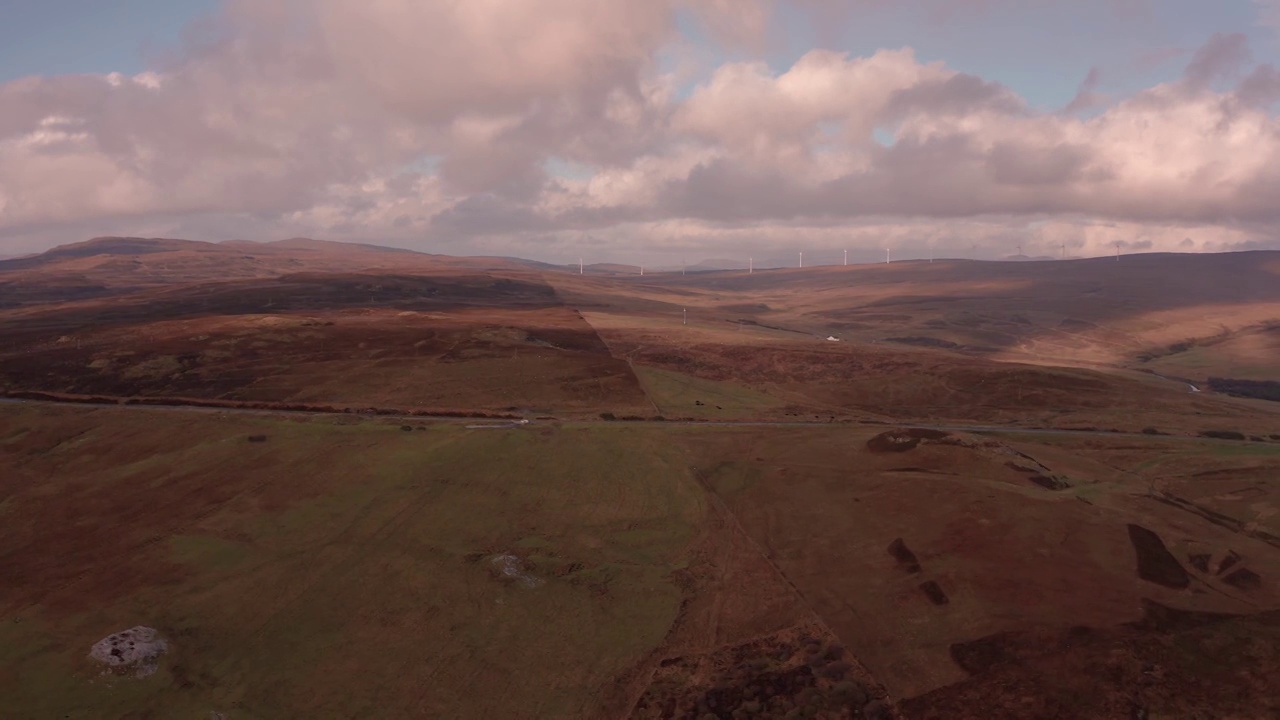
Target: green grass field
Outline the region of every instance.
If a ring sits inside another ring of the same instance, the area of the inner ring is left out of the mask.
[[[1248,347],[1249,352],[1242,351],[1240,347],[1249,337],[1235,341],[1229,341],[1217,346],[1196,346],[1182,352],[1160,357],[1142,366],[1163,374],[1191,378],[1200,382],[1209,377],[1221,377],[1254,380],[1275,380],[1280,377],[1280,361],[1269,355],[1276,350],[1256,347]]]
[[[643,693],[663,660],[732,655],[738,645],[806,625],[823,627],[897,699],[913,698],[967,678],[948,648],[997,634],[1077,624],[1106,628],[1137,619],[1144,597],[1192,610],[1237,612],[1276,606],[1280,561],[1270,544],[1149,497],[1152,484],[1265,531],[1274,527],[1276,446],[1187,438],[962,433],[901,452],[876,452],[866,443],[884,429],[845,425],[759,427],[662,423],[540,422],[514,429],[467,430],[464,423],[402,422],[349,416],[282,416],[143,408],[3,405],[0,419],[0,718],[81,718],[504,717],[616,717]],[[1167,590],[1138,578],[1128,522],[1159,532],[1180,562],[1193,550],[1221,558],[1232,552],[1263,579],[1257,588],[1234,588],[1215,575],[1196,576],[1208,593]],[[86,656],[95,641],[137,624],[157,628],[171,645],[153,677],[110,676]],[[1074,484],[1061,492],[1040,487],[1023,465],[1033,464]],[[759,401],[726,385],[696,385],[696,397]],[[914,571],[888,550],[900,538],[919,559]],[[921,588],[928,581],[946,594],[938,603]],[[690,671],[691,683],[720,681]]]
[[[18,452],[64,431],[58,410],[5,408],[0,426],[0,447],[28,478],[40,479],[47,469],[69,469],[17,490],[0,509],[0,523],[11,529],[0,541],[0,558],[8,564],[24,553],[18,584],[0,588],[0,689],[6,717],[209,717],[212,711],[234,718],[420,716],[425,717],[579,717],[597,712],[606,689],[661,641],[678,612],[681,594],[669,577],[704,516],[701,493],[666,434],[613,427],[471,431],[445,425],[407,432],[394,425],[175,417],[146,458],[136,461],[79,462],[85,455],[110,454],[113,440],[127,433],[145,434],[156,413],[92,410],[97,423],[33,459],[18,462]],[[98,638],[135,625],[155,626],[173,645],[156,676],[145,679],[103,677],[85,656]],[[127,536],[108,575],[92,552],[63,557],[52,548],[78,546],[62,533],[93,537]],[[517,555],[537,586],[501,577],[491,558],[506,553]],[[27,511],[62,501],[76,527],[54,527]],[[119,513],[98,514],[114,491],[130,498]],[[269,436],[265,443],[246,442],[255,433]]]
[[[647,395],[663,415],[669,417],[689,417],[703,419],[749,419],[765,416],[786,406],[786,402],[763,392],[736,383],[704,379],[681,373],[636,364],[633,368]]]

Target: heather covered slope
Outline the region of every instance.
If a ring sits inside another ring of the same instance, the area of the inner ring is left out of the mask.
[[[0,308],[115,295],[167,286],[235,280],[266,279],[302,273],[348,273],[353,271],[454,273],[496,270],[538,270],[545,265],[507,258],[458,258],[362,244],[329,242],[300,238],[264,243],[241,241],[210,243],[174,239],[105,237],[61,246],[39,255],[0,261]]]
[[[1221,344],[1280,325],[1280,251],[1189,255],[1157,254],[1034,263],[980,262],[953,260],[899,262],[888,265],[829,266],[754,272],[672,273],[608,282],[578,280],[582,302],[601,308],[628,308],[640,300],[667,313],[687,308],[692,319],[780,328],[823,337],[832,334],[846,340],[932,347],[999,359],[1045,364],[1144,368],[1146,364],[1209,344]],[[1256,349],[1249,372],[1280,377],[1279,355],[1266,362]],[[1223,362],[1238,362],[1251,350],[1223,346]],[[1214,359],[1199,358],[1199,368],[1213,369]]]
[[[1274,297],[1270,256],[1122,258],[1152,266],[1122,277],[1102,261],[1010,264],[945,262],[741,273],[605,275],[289,240],[246,258],[246,246],[103,241],[0,276],[35,293],[0,310],[0,493],[0,691],[23,715],[288,717],[386,712],[434,716],[950,718],[1117,718],[1265,713],[1279,692],[1273,644],[1280,601],[1280,403],[1189,386],[1179,366],[1266,381]],[[130,627],[155,628],[169,645],[153,676],[104,675],[86,656],[96,641]],[[1237,285],[1162,295],[1153,283],[1194,260]],[[102,292],[75,293],[49,279],[76,263]],[[1204,324],[1225,319],[1228,307],[1250,321],[1201,339]],[[1037,353],[1066,332],[1077,355]],[[441,419],[449,414],[521,417],[529,423]],[[33,397],[97,401],[98,407],[29,401]]]
[[[1251,718],[1277,696],[1274,647],[1280,566],[1276,445],[1176,438],[1134,439],[829,427],[693,427],[668,423],[538,423],[506,429],[366,418],[0,404],[0,517],[7,529],[0,541],[0,692],[17,716],[177,714],[257,718],[319,714],[356,717],[373,708],[398,714],[665,718],[749,712],[768,717],[871,718],[882,698],[905,718],[1016,717],[1028,706],[1045,716],[1126,719],[1136,707],[1180,716],[1227,711]],[[105,675],[86,653],[103,636],[138,625],[155,628],[169,645],[152,676]],[[476,683],[503,684],[504,693],[475,693]]]

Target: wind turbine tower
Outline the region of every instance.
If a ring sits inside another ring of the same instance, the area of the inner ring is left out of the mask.
[[[579,267],[580,275],[584,274],[583,265],[583,261],[581,257],[579,259]]]
[[[886,247],[886,264],[889,264],[891,261],[891,251],[889,247]]]
[[[848,252],[846,248],[843,252],[844,257],[843,261],[843,265],[846,266],[848,265]]]
[[[1118,240],[1115,244],[1116,248],[1116,260],[1119,261],[1120,257],[1120,243]]]
[[[749,257],[749,274],[753,274],[753,257]]]
[[[803,269],[803,252],[799,252],[799,267]]]

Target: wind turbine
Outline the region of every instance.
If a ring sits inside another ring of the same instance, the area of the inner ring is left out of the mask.
[[[799,252],[799,268],[803,268],[803,251]]]
[[[1120,257],[1120,242],[1116,241],[1115,245],[1116,249],[1116,260],[1119,261]]]
[[[848,265],[848,252],[846,248],[843,252],[844,256],[843,265],[846,266]]]
[[[889,264],[891,261],[891,252],[889,247],[886,247],[886,264]]]
[[[581,276],[584,273],[583,268],[583,260],[580,256],[579,261],[579,270]]]
[[[753,257],[749,257],[749,274],[753,274]]]

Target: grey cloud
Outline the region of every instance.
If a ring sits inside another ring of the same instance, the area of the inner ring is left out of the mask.
[[[896,91],[884,109],[883,118],[889,121],[897,121],[908,115],[918,113],[931,115],[964,114],[983,109],[1012,114],[1022,112],[1025,108],[1025,103],[1005,86],[971,75],[958,73],[941,80],[930,80]]]
[[[600,242],[664,223],[715,238],[728,227],[759,238],[785,238],[790,230],[822,236],[889,217],[898,228],[919,221],[944,238],[950,227],[996,217],[1013,227],[1029,218],[1080,217],[1150,225],[1247,224],[1251,234],[1280,224],[1280,125],[1269,107],[1280,98],[1280,74],[1270,65],[1251,68],[1243,35],[1217,35],[1194,55],[1183,80],[1115,101],[1086,119],[1071,114],[1099,103],[1100,72],[1091,71],[1065,113],[1040,113],[1004,85],[916,60],[910,50],[885,51],[867,59],[812,52],[789,70],[743,64],[707,77],[690,98],[680,98],[656,57],[675,31],[676,0],[564,0],[492,16],[500,0],[428,4],[409,0],[234,0],[196,44],[165,62],[161,79],[78,76],[28,79],[0,86],[0,236],[33,235],[156,234],[333,234],[397,240],[476,238],[478,243],[591,236]],[[543,169],[548,157],[567,159],[595,177],[548,178]],[[894,125],[897,140],[886,148],[870,140],[873,128]],[[405,172],[423,155],[439,159],[437,175]],[[723,0],[699,0],[726,14],[737,5]],[[834,13],[841,3],[812,0]],[[981,237],[1004,238],[1004,225]],[[725,32],[754,32],[751,22]]]
[[[431,229],[438,233],[455,234],[463,236],[488,235],[533,232],[544,232],[550,228],[550,223],[531,209],[491,194],[482,194],[468,197],[433,217],[431,221]]]
[[[481,192],[487,192],[509,197],[530,199],[536,196],[546,181],[546,176],[539,164],[542,155],[537,149],[526,145],[508,144],[498,141],[488,145],[455,148],[447,154],[440,168],[441,177],[452,190],[464,195]]]
[[[1265,64],[1257,67],[1241,81],[1236,90],[1236,97],[1242,102],[1249,106],[1264,107],[1271,105],[1280,100],[1280,71],[1270,64]]]
[[[1042,186],[1069,183],[1082,179],[1086,168],[1093,158],[1086,148],[1064,144],[1050,147],[1041,147],[1005,142],[996,144],[987,157],[987,166],[993,180],[1000,184]]]
[[[1228,80],[1241,70],[1252,58],[1247,37],[1241,33],[1215,33],[1208,42],[1196,52],[1184,72],[1184,80],[1190,86],[1197,89],[1208,88],[1215,82]]]
[[[1106,100],[1106,96],[1096,91],[1101,81],[1101,72],[1099,68],[1093,66],[1079,87],[1076,94],[1064,109],[1064,113],[1069,115],[1078,113],[1102,105]]]
[[[756,171],[724,159],[697,165],[683,181],[668,184],[664,189],[662,207],[680,216],[722,221],[735,220],[757,220],[767,218],[785,219],[806,213],[803,205],[804,195],[797,192],[793,182],[772,171]]]

